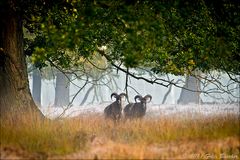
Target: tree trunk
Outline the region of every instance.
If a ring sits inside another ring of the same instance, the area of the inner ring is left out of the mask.
[[[166,102],[167,98],[170,93],[172,89],[172,85],[173,86],[171,83],[170,85],[167,92],[166,93],[163,98],[162,103],[163,104]]]
[[[80,105],[80,106],[84,105],[84,104],[86,101],[90,93],[94,88],[95,85],[93,84],[87,91]]]
[[[66,77],[66,75],[61,72],[58,72],[56,78],[56,82],[55,95],[55,99],[54,106],[59,107],[67,106],[68,105],[70,101],[69,92],[70,85],[68,77]]]
[[[35,103],[40,107],[41,105],[41,76],[40,72],[38,68],[35,68],[33,71],[32,77],[33,77],[32,91],[32,95]]]
[[[0,117],[7,115],[7,113],[20,114],[27,111],[36,111],[41,115],[41,113],[35,104],[32,97],[30,92],[26,65],[25,56],[23,50],[23,41],[22,20],[20,14],[16,12],[16,9],[13,4],[9,4],[9,1],[5,1],[0,3],[0,66]]]
[[[196,78],[192,76],[187,76],[186,79],[185,85],[181,92],[180,97],[178,100],[178,104],[186,104],[190,103],[199,104],[200,102],[200,81]],[[185,90],[187,89],[190,89],[188,90]],[[189,90],[191,90],[190,92]],[[185,89],[184,88],[185,88],[187,88]]]

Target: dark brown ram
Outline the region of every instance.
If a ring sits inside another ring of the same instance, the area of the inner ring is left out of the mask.
[[[111,119],[115,122],[119,121],[120,120],[122,116],[122,112],[123,104],[122,99],[125,95],[125,97],[128,96],[124,93],[119,94],[119,95],[116,93],[112,93],[111,96],[111,100],[113,96],[116,99],[115,102],[114,102],[105,108],[104,111],[105,118]]]
[[[124,109],[124,114],[126,119],[138,118],[142,118],[145,115],[146,111],[146,103],[148,103],[152,100],[152,96],[151,95],[147,95],[143,97],[141,95],[137,95],[136,97],[135,95],[135,99],[134,97],[136,103],[131,103],[127,105],[126,106]],[[137,100],[138,98],[140,102],[137,102]],[[149,98],[149,102],[148,100]]]

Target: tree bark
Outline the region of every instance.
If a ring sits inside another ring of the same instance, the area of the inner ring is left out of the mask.
[[[35,68],[33,71],[32,76],[33,80],[32,87],[32,95],[35,103],[40,107],[41,105],[41,76],[40,72],[38,68]]]
[[[58,72],[56,78],[56,82],[55,95],[55,99],[54,106],[59,107],[67,106],[69,103],[70,102],[69,91],[70,86],[69,79],[65,76],[68,76],[62,73],[63,72]]]
[[[17,11],[13,4],[8,1],[3,1],[5,2],[1,2],[0,9],[0,70],[0,117],[7,115],[8,112],[11,113],[21,114],[22,112],[31,111],[35,111],[42,116],[40,111],[35,104],[32,97],[30,92],[26,65],[25,56],[23,50],[23,39],[22,20],[21,16]]]

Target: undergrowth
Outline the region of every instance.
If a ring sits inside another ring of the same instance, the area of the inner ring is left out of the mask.
[[[39,119],[34,116],[23,116],[19,119],[9,118],[0,119],[0,142],[1,146],[13,146],[25,149],[30,152],[41,152],[54,155],[60,155],[67,154],[79,151],[88,151],[90,148],[89,144],[97,137],[103,137],[109,141],[116,143],[137,146],[143,146],[165,144],[175,142],[175,143],[197,141],[199,142],[204,141],[209,141],[227,138],[230,137],[239,137],[240,131],[239,118],[235,115],[226,115],[206,117],[200,117],[191,119],[180,117],[170,117],[146,118],[139,120],[125,121],[115,124],[113,122],[105,120],[100,114],[90,114],[88,115],[81,115],[75,118],[69,118],[54,120],[43,119],[39,118]]]

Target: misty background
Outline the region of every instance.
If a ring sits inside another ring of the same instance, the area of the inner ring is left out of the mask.
[[[110,95],[114,92],[118,93],[125,92],[126,82],[126,74],[120,71],[113,70],[111,73],[102,76],[102,78],[98,80],[93,80],[86,83],[86,80],[74,78],[74,75],[69,75],[58,73],[50,79],[43,78],[40,72],[29,74],[29,85],[35,101],[38,105],[43,107],[58,106],[66,106],[70,104],[77,107],[78,106],[106,103],[110,103],[112,101]],[[199,104],[234,103],[239,103],[239,83],[232,83],[227,74],[218,74],[217,83],[226,84],[228,85],[223,85],[219,89],[212,83],[205,85],[197,79],[191,76],[187,79],[183,76],[165,75],[159,76],[159,78],[177,81],[177,87],[174,85],[169,85],[169,87],[165,87],[157,84],[150,84],[143,80],[138,80],[129,76],[128,79],[128,87],[127,89],[130,102],[134,102],[134,97],[138,94],[144,96],[148,94],[152,95],[152,100],[150,105],[171,104],[183,104],[194,103]],[[207,93],[192,92],[181,88],[182,86],[191,90],[205,90]],[[33,80],[35,77],[35,85],[38,84],[37,93],[33,94]],[[152,78],[146,73],[141,73],[141,76],[150,79]],[[56,102],[55,96],[58,96],[58,98],[60,102]],[[60,77],[60,81],[56,79]],[[227,91],[231,91],[230,95]],[[35,98],[37,94],[39,97]],[[61,75],[56,76],[57,74]],[[226,92],[222,91],[226,90]]]

